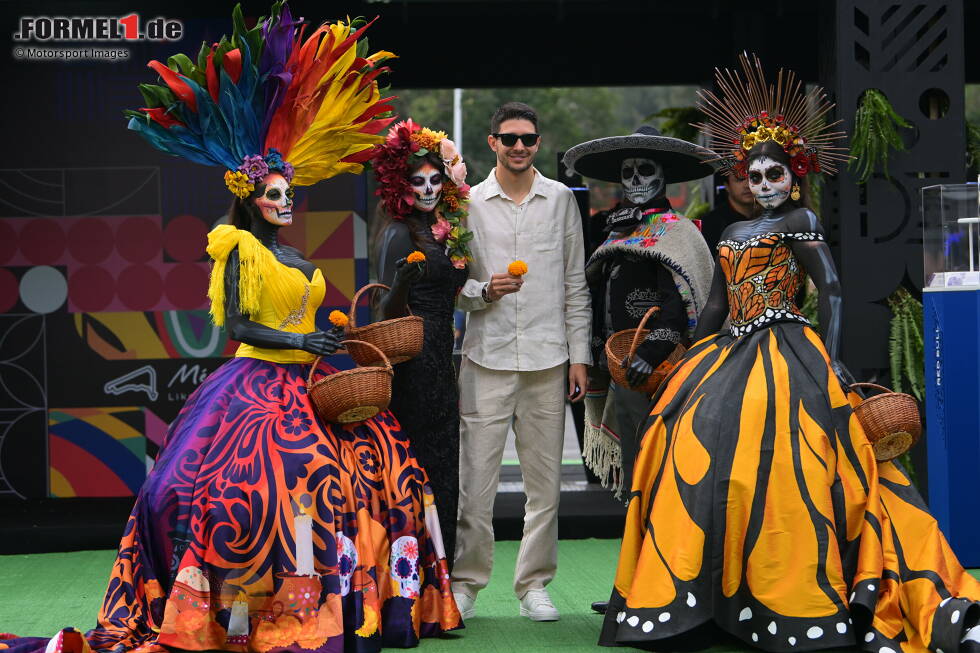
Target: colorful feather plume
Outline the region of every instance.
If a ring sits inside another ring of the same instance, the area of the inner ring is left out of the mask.
[[[376,78],[388,70],[384,63],[396,55],[383,51],[368,56],[364,31],[371,25],[362,21],[339,21],[318,27],[305,39],[302,19],[295,20],[284,2],[275,3],[269,17],[260,19],[254,27],[248,30],[239,4],[233,11],[233,32],[210,46],[203,44],[195,60],[181,53],[168,58],[166,65],[156,60],[147,64],[158,74],[164,85],[141,84],[139,88],[146,105],[138,110],[126,110],[130,128],[161,151],[207,165],[226,167],[228,187],[240,195],[249,192],[248,186],[270,170],[282,172],[294,185],[309,185],[344,172],[359,173],[373,146],[384,141],[379,134],[394,119],[378,117],[392,110],[389,98],[382,98]]]

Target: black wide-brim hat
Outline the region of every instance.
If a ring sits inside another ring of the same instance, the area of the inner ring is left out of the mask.
[[[585,177],[621,184],[621,168],[623,160],[630,158],[648,158],[656,161],[663,166],[666,184],[699,179],[714,173],[716,164],[704,162],[709,159],[717,159],[718,155],[708,149],[678,138],[663,136],[654,126],[642,125],[632,135],[599,138],[576,145],[565,153],[563,159],[565,166]]]

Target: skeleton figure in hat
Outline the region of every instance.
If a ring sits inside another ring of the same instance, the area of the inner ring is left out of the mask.
[[[651,375],[662,376],[679,345],[689,345],[697,317],[708,294],[713,267],[711,255],[696,225],[673,209],[665,195],[667,184],[700,178],[712,174],[712,167],[704,161],[713,157],[713,152],[679,139],[663,136],[653,127],[641,126],[632,135],[601,138],[574,146],[564,156],[565,165],[584,176],[623,184],[623,200],[610,210],[594,216],[605,221],[604,238],[585,265],[593,306],[593,361],[586,400],[585,462],[620,499],[630,491],[633,465],[639,446],[638,428],[648,413],[649,388],[643,389]],[[656,307],[643,326],[650,332],[637,346],[635,354],[621,363],[628,383],[624,387],[610,378],[605,347],[606,340],[618,331],[637,327],[651,308]]]

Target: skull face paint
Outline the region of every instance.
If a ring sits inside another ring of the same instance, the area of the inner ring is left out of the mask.
[[[791,173],[787,166],[771,158],[763,156],[752,160],[749,166],[748,174],[749,186],[757,202],[766,209],[774,209],[781,205],[789,197],[793,180]]]
[[[621,168],[621,176],[625,197],[633,205],[640,206],[661,193],[665,185],[662,166],[654,160],[642,158],[628,158],[623,161]]]
[[[277,173],[273,173],[263,178],[262,182],[265,186],[264,193],[253,201],[260,211],[263,218],[268,222],[277,226],[284,226],[292,223],[293,190],[283,176]]]
[[[444,178],[442,172],[429,163],[425,163],[413,172],[409,178],[409,182],[413,189],[415,197],[414,206],[423,212],[430,212],[434,210],[441,196]]]

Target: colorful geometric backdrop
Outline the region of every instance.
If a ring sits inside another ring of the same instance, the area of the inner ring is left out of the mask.
[[[223,218],[167,209],[167,190],[160,168],[0,170],[0,185],[9,191],[0,196],[0,357],[0,461],[0,495],[27,497],[110,497],[136,494],[172,420],[191,391],[238,346],[210,322],[206,292],[210,265],[205,251],[206,233]],[[323,328],[329,309],[348,310],[355,289],[368,281],[366,226],[356,210],[310,210],[310,204],[363,206],[365,189],[362,178],[351,177],[298,193],[294,224],[282,230],[282,240],[299,249],[323,271],[328,289],[316,322]],[[200,174],[199,196],[227,201],[216,175]]]

